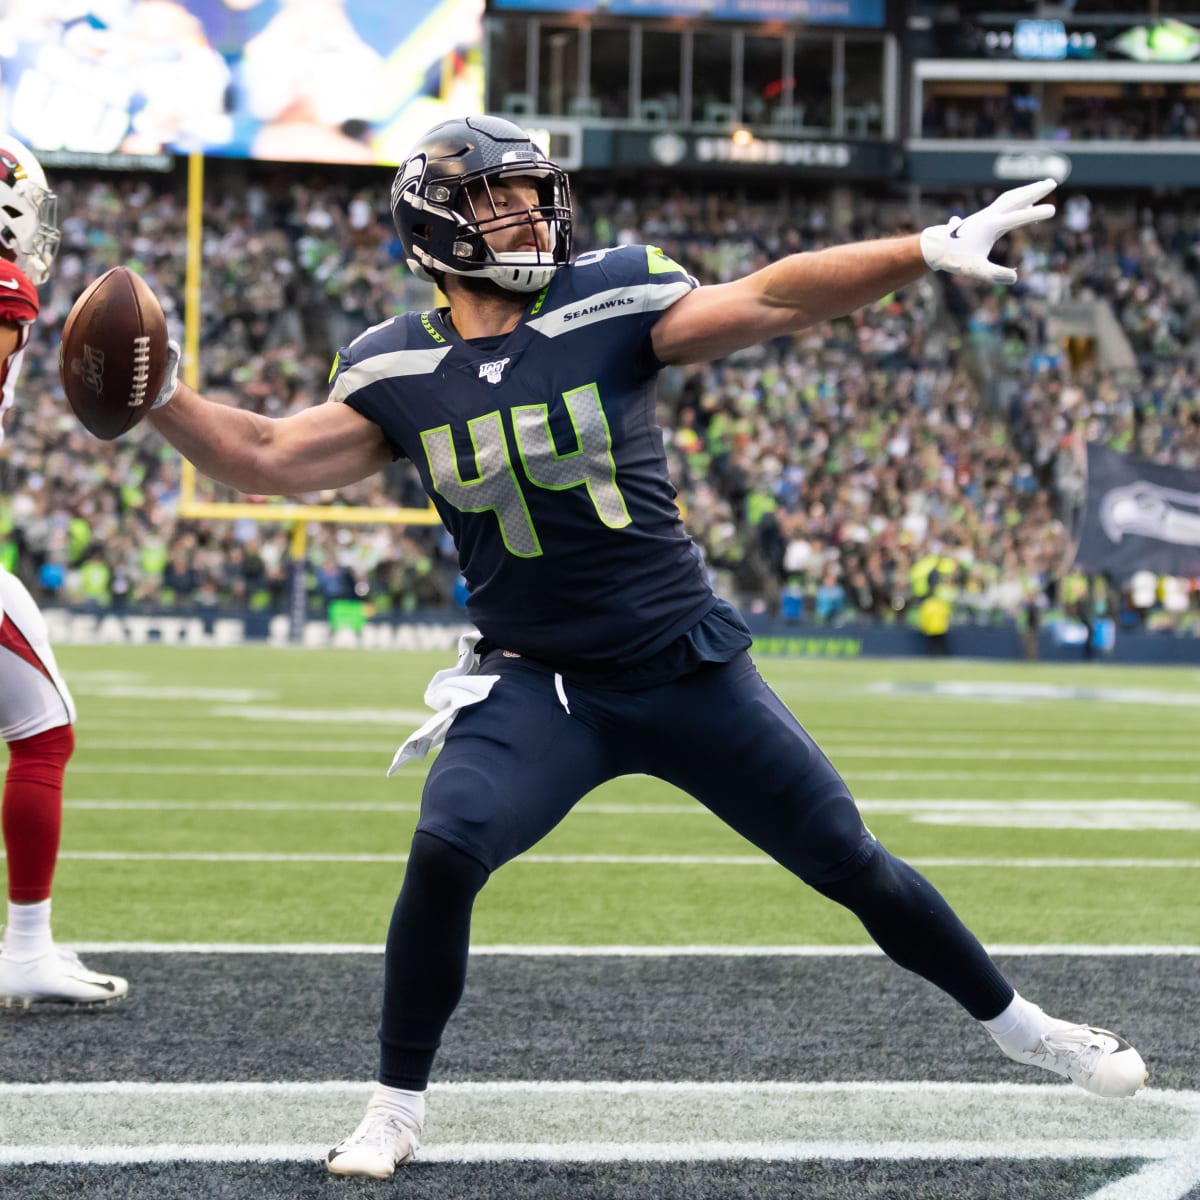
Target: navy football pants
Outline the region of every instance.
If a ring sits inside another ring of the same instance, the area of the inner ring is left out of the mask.
[[[397,1087],[424,1088],[444,1027],[461,995],[466,970],[471,905],[490,872],[534,846],[590,791],[611,778],[636,772],[658,777],[686,791],[792,873],[856,913],[889,957],[945,989],[981,1020],[999,1014],[1014,994],[981,947],[927,880],[888,853],[867,831],[844,782],[817,745],[765,683],[745,653],[726,664],[710,664],[673,682],[633,693],[563,683],[541,666],[492,652],[481,669],[501,676],[485,701],[460,711],[427,778],[416,838],[388,936],[381,1041],[381,1082]]]

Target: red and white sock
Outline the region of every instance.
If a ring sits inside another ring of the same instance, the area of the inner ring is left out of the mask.
[[[51,901],[47,899],[38,903],[26,904],[8,901],[7,922],[4,930],[3,953],[12,960],[23,961],[39,958],[51,952],[53,948],[50,923]]]
[[[64,772],[74,747],[74,728],[67,724],[8,744],[10,758],[5,778],[0,814],[7,864],[9,905],[4,940],[5,953],[24,959],[35,957],[50,950],[50,895],[61,835]]]

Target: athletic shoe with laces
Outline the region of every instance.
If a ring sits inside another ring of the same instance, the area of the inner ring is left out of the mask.
[[[396,1167],[412,1159],[418,1150],[421,1130],[408,1124],[402,1116],[391,1109],[369,1106],[366,1115],[354,1131],[330,1150],[327,1156],[327,1169],[334,1174],[387,1178],[392,1176]]]
[[[0,1005],[28,1009],[34,1004],[48,1003],[85,1007],[104,1006],[124,998],[128,991],[127,981],[121,977],[103,974],[87,969],[74,952],[55,946],[50,952],[30,960],[19,960],[0,949]]]
[[[1051,1027],[1032,1050],[1009,1054],[1017,1061],[1042,1067],[1065,1077],[1092,1094],[1108,1098],[1133,1096],[1148,1079],[1148,1071],[1139,1053],[1124,1039],[1106,1029],[1055,1020]]]

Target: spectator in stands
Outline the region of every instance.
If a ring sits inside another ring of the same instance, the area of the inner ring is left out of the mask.
[[[1035,237],[1014,236],[1011,253],[1025,280],[999,307],[986,290],[959,282],[952,291],[922,284],[854,317],[702,369],[688,370],[663,394],[659,412],[682,507],[704,515],[693,527],[725,592],[762,592],[773,611],[791,578],[812,603],[828,560],[841,567],[850,607],[850,551],[866,551],[877,619],[894,618],[906,606],[905,562],[927,553],[938,527],[905,499],[924,491],[927,472],[952,475],[944,505],[961,516],[975,562],[1002,565],[1005,577],[1043,591],[1066,552],[1065,530],[1054,514],[1068,510],[1082,482],[1063,449],[1077,432],[1174,466],[1200,466],[1200,302],[1200,212],[1175,198],[1146,215],[1109,198],[1074,232],[1062,222]],[[183,258],[157,248],[183,244],[187,214],[169,179],[97,180],[82,176],[61,186],[64,239],[55,275],[43,289],[43,320],[51,334],[28,348],[22,379],[26,400],[10,420],[0,485],[18,500],[7,542],[19,573],[39,597],[57,589],[83,550],[68,535],[72,522],[115,478],[124,482],[108,527],[135,544],[130,604],[156,604],[166,548],[191,527],[175,516],[179,464],[148,427],[117,443],[96,443],[66,421],[56,378],[53,334],[84,284],[132,248],[163,296],[182,295]],[[206,375],[214,390],[235,389],[271,416],[299,410],[320,400],[332,352],[352,328],[419,301],[414,282],[393,254],[394,234],[373,207],[365,228],[359,187],[259,173],[251,187],[213,171],[209,174],[203,298]],[[661,240],[688,269],[706,279],[729,276],[779,254],[828,243],[830,214],[815,200],[766,203],[674,189],[663,194],[596,200],[579,214],[584,247],[620,223],[632,241]],[[1071,362],[1047,331],[1047,311],[1060,300],[1093,298],[1108,301],[1142,357],[1133,371]],[[390,579],[389,560],[414,584],[404,594],[448,595],[455,573],[432,533],[384,530],[371,580]],[[1001,345],[1008,329],[1023,332],[1003,397],[965,371],[986,344],[963,345],[948,298],[956,296]],[[285,602],[286,537],[266,522],[256,527],[267,581],[255,590],[260,603],[279,611]],[[393,468],[384,482],[343,490],[340,501],[423,504],[410,471]],[[856,200],[855,221],[863,234],[902,220],[900,205],[864,196]],[[772,498],[786,562],[759,549],[763,495]],[[957,415],[971,413],[966,446],[944,440],[950,397]],[[1159,599],[1149,622],[1182,625],[1200,612],[1195,591],[1185,612],[1168,614]],[[926,416],[938,419],[932,458],[916,473],[904,464],[929,441]],[[813,523],[807,514],[830,488],[848,495],[849,508],[826,505]],[[956,620],[1014,611],[1007,606],[956,605]],[[240,298],[260,279],[255,313]],[[429,589],[414,587],[423,570],[435,579]]]

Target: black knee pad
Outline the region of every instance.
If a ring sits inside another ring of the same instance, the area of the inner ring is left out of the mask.
[[[842,904],[856,910],[861,905],[871,905],[894,898],[898,892],[903,890],[903,883],[896,877],[894,869],[898,862],[878,841],[870,839],[856,859],[850,861],[836,878],[814,883],[816,890]]]
[[[427,896],[443,897],[459,895],[474,896],[483,886],[489,875],[487,868],[475,858],[435,835],[419,831],[414,834],[405,876],[405,887],[420,886]]]

